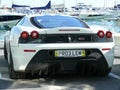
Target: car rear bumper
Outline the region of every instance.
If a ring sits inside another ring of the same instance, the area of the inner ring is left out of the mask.
[[[104,69],[102,70],[109,68],[109,66],[105,58],[101,52],[97,49],[93,49],[89,50],[90,49],[85,49],[86,53],[86,57],[66,58],[62,57],[58,58],[58,57],[56,58],[53,53],[54,53],[54,50],[42,50],[38,51],[35,55],[31,60],[27,66],[25,70],[25,72],[38,72],[57,73],[69,71],[72,72],[78,72],[82,70],[87,70],[91,69],[90,72],[93,68],[93,70],[98,68],[99,69]]]
[[[96,43],[92,43],[86,44],[88,43],[83,44],[84,43],[80,44],[67,44],[69,45],[63,44],[29,44],[19,44],[19,47],[11,47],[12,55],[14,66],[15,71],[32,72],[32,71],[35,72],[44,69],[59,66],[60,71],[62,71],[70,69],[74,71],[75,69],[82,65],[79,65],[79,64],[84,62],[87,63],[93,62],[92,63],[91,63],[94,67],[94,63],[93,65],[94,62],[96,67],[101,68],[107,68],[112,67],[114,58],[114,43]],[[84,57],[65,58],[58,58],[54,56],[54,51],[57,50],[63,50],[61,49],[71,50],[69,49],[75,50],[73,49],[81,50],[85,50],[86,54],[86,56]],[[88,64],[84,64],[86,65]]]

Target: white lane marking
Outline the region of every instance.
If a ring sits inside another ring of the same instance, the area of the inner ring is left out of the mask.
[[[0,73],[0,80],[2,78],[1,71]]]
[[[1,71],[0,73],[0,79],[2,80],[11,81],[15,81],[11,79],[10,78],[6,78],[2,77]]]
[[[108,74],[112,77],[120,80],[120,76],[112,73]]]
[[[4,55],[3,49],[2,51],[0,48],[0,54],[1,56]]]
[[[39,85],[42,87],[38,89],[43,90],[90,90],[88,87],[80,89],[81,88],[72,88],[64,86],[60,86],[48,85]]]
[[[1,80],[12,81],[16,81],[9,78],[7,78],[1,77],[3,78],[0,78]]]

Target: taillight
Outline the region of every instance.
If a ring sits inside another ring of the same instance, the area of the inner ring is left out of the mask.
[[[27,39],[29,36],[28,32],[24,31],[21,33],[21,38],[23,39]]]
[[[101,30],[99,30],[97,34],[100,38],[103,38],[104,36],[104,32]]]
[[[39,33],[36,31],[32,31],[30,35],[33,39],[35,39],[39,37]]]
[[[107,38],[111,38],[112,36],[112,32],[108,31],[107,30],[106,35]]]

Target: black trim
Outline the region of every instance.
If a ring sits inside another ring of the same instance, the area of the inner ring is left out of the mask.
[[[38,28],[43,28],[43,27],[39,25],[35,22],[34,17],[31,17],[30,20],[32,24]]]
[[[103,37],[105,38],[100,38],[96,35],[98,34],[87,34],[83,33],[85,34],[81,34],[77,33],[79,34],[75,33],[77,34],[40,34],[38,38],[36,39],[31,38],[30,36],[26,39],[22,39],[20,36],[19,41],[19,43],[26,44],[33,44],[48,43],[90,43],[88,42],[93,43],[91,42],[95,43],[93,42],[99,42],[97,43],[102,42],[112,42],[113,40],[113,38],[109,38]]]

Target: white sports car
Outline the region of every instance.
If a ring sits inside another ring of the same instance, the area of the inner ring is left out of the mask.
[[[17,24],[17,25],[12,28],[11,31],[7,32],[5,36],[4,45],[4,54],[6,59],[7,59],[10,66],[9,69],[10,78],[16,79],[19,78],[25,78],[26,74],[32,74],[39,73],[39,75],[47,75],[61,73],[75,73],[85,75],[99,75],[106,76],[111,70],[113,64],[114,56],[114,46],[113,37],[111,32],[103,29],[104,28],[94,28],[87,25],[86,23],[79,19],[71,17],[72,16],[56,15],[30,15],[28,16],[24,16]]]

